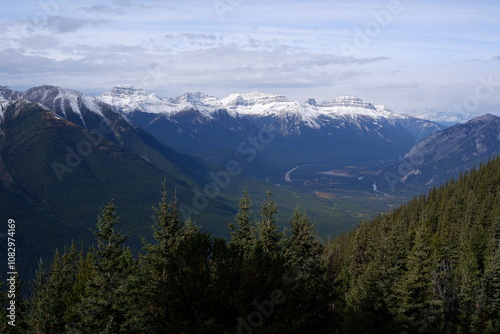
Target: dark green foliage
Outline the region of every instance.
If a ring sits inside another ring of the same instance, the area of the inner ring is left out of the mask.
[[[331,276],[336,283],[338,312],[342,315],[344,333],[500,333],[499,312],[499,272],[500,157],[485,166],[462,175],[458,180],[450,182],[438,189],[432,189],[428,195],[417,198],[405,205],[368,223],[363,223],[354,231],[327,245],[327,254],[330,262]]]
[[[71,324],[79,321],[76,311],[76,307],[81,300],[81,293],[78,286],[87,283],[82,281],[82,277],[83,271],[81,266],[85,260],[82,252],[78,252],[74,244],[61,255],[57,251],[53,261],[50,270],[46,273],[43,265],[43,261],[40,261],[34,286],[34,293],[29,305],[31,311],[28,320],[31,329],[37,333],[43,333],[64,332],[67,324]]]
[[[250,330],[262,333],[300,333],[309,328],[320,331],[331,328],[331,296],[325,263],[322,259],[322,247],[315,234],[313,226],[304,214],[296,212],[290,222],[292,228],[290,237],[277,225],[275,216],[277,209],[269,193],[261,208],[261,219],[252,221],[250,195],[245,191],[230,241],[212,237],[190,221],[181,222],[176,199],[169,199],[164,184],[160,202],[154,210],[153,242],[144,244],[144,252],[136,261],[125,244],[126,236],[115,229],[118,221],[113,201],[102,209],[94,233],[98,245],[86,252],[76,250],[74,245],[64,251],[62,255],[56,254],[48,271],[40,264],[29,305],[30,309],[28,320],[30,333],[237,333]]]
[[[118,221],[113,202],[102,210],[95,232],[97,247],[86,252],[76,250],[74,245],[55,256],[48,271],[40,264],[26,320],[31,333],[362,333],[475,333],[494,334],[500,331],[500,157],[477,170],[464,174],[460,178],[370,222],[362,223],[357,229],[326,244],[319,241],[306,214],[296,210],[290,221],[290,231],[284,231],[277,223],[277,207],[269,193],[262,206],[259,219],[252,218],[251,196],[244,190],[230,240],[214,238],[191,222],[180,221],[176,198],[170,200],[164,186],[160,202],[154,210],[153,242],[144,244],[144,252],[136,261],[124,243],[127,237],[114,229]],[[25,311],[21,308],[21,326]]]
[[[102,211],[97,224],[97,228],[94,232],[97,239],[97,248],[93,251],[95,272],[89,278],[82,292],[81,300],[76,307],[76,316],[78,320],[72,326],[70,333],[140,333],[140,327],[134,328],[134,324],[128,315],[131,308],[135,303],[133,296],[129,296],[130,285],[137,274],[137,266],[129,249],[123,246],[127,236],[115,231],[115,226],[118,221],[114,205],[111,201]]]
[[[251,219],[251,209],[252,205],[251,201],[251,197],[248,192],[248,189],[245,188],[243,197],[240,200],[238,213],[236,215],[236,225],[232,224],[229,225],[231,232],[231,242],[236,245],[240,246],[244,248],[249,247],[255,242],[255,238],[256,234],[255,228],[252,224]]]

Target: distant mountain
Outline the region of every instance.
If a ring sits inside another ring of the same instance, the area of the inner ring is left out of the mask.
[[[430,120],[444,125],[451,126],[458,123],[464,123],[479,116],[475,113],[468,113],[466,112],[462,113],[454,111],[449,110],[443,111],[444,110],[426,109],[412,109],[414,110],[405,111],[405,114],[418,118],[426,120]]]
[[[0,86],[0,102],[4,101],[8,101],[17,99],[21,98],[23,92],[15,91],[6,86]]]
[[[376,119],[390,119],[397,123],[403,120],[409,121],[415,119],[412,117],[396,114],[383,106],[376,107],[369,103],[365,103],[360,99],[354,96],[343,96],[332,101],[318,104],[312,99],[305,103],[289,100],[284,96],[258,92],[248,93],[234,93],[220,100],[214,97],[200,92],[196,93],[186,93],[174,99],[163,99],[154,94],[148,94],[142,89],[131,86],[119,86],[97,97],[98,99],[111,105],[117,110],[134,118],[133,113],[140,112],[155,114],[160,114],[167,117],[171,117],[189,110],[199,111],[200,115],[208,119],[216,117],[219,110],[225,110],[230,117],[239,118],[247,116],[254,117],[277,117],[281,119],[291,118],[297,120],[307,127],[317,129],[328,125],[327,119],[344,119],[360,117],[370,117]],[[289,135],[299,133],[299,129],[292,127],[286,127],[283,122],[280,130]],[[426,124],[429,133],[434,130],[441,129],[437,124]]]
[[[400,186],[414,186],[427,187],[440,184],[453,177],[457,177],[459,173],[485,162],[490,158],[500,155],[500,117],[489,114],[475,118],[464,124],[457,124],[444,130],[434,133],[413,147],[398,164],[390,168],[383,174],[389,181],[389,185]]]
[[[295,165],[311,163],[333,164],[395,158],[404,153],[416,143],[433,132],[445,127],[436,123],[394,113],[386,108],[378,108],[353,96],[344,96],[326,103],[317,104],[313,99],[303,103],[288,100],[285,96],[255,92],[246,94],[236,93],[220,99],[201,93],[188,93],[174,99],[165,99],[130,86],[119,86],[97,98],[101,101],[111,104],[113,108],[152,134],[162,142],[182,152],[196,155],[207,160],[223,164],[237,156],[253,175],[269,177],[277,176]],[[269,138],[251,144],[253,139],[265,136]],[[251,160],[251,164],[246,164],[245,160]]]

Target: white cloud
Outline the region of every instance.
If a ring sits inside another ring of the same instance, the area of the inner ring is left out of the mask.
[[[221,20],[211,1],[191,0],[180,2],[120,0],[96,1],[61,1],[59,6],[47,11],[37,1],[30,0],[20,3],[9,3],[0,15],[9,24],[0,25],[0,71],[4,85],[27,87],[42,84],[55,84],[88,91],[106,90],[116,83],[146,84],[161,95],[175,95],[187,90],[204,90],[220,97],[233,91],[267,90],[301,100],[311,96],[323,101],[345,93],[357,94],[367,100],[399,107],[436,106],[451,105],[474,90],[478,76],[498,72],[500,57],[498,53],[500,23],[497,19],[500,13],[498,1],[445,1],[437,3],[429,0],[415,1],[399,0],[404,10],[395,16],[353,56],[342,55],[340,43],[352,43],[358,33],[374,20],[374,13],[387,10],[389,1],[361,1],[342,3],[323,0],[301,1],[267,1],[259,0],[232,2],[231,9],[225,12]],[[23,34],[23,29],[30,25],[36,28],[35,33]],[[488,101],[491,105],[500,104],[499,97]],[[149,80],[155,74],[157,79]]]

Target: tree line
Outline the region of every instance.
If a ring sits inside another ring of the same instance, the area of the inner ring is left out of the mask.
[[[116,205],[112,201],[102,209],[94,231],[96,245],[86,250],[73,245],[56,254],[48,266],[41,262],[29,297],[17,300],[17,324],[14,329],[0,322],[0,333],[304,333],[480,333],[489,334],[500,333],[500,157],[475,170],[462,174],[459,178],[369,222],[362,222],[358,228],[327,243],[320,242],[313,225],[304,212],[295,210],[286,229],[276,221],[277,208],[270,193],[260,206],[259,218],[254,218],[251,195],[245,190],[228,239],[213,237],[189,220],[182,222],[175,198],[170,198],[164,186],[160,200],[153,213],[152,240],[143,240],[143,251],[134,255],[126,245],[127,235],[120,232]],[[8,296],[1,294],[1,302],[5,305]],[[0,315],[6,320],[5,307]]]
[[[200,333],[297,333],[313,329],[323,331],[333,327],[331,288],[326,276],[326,266],[322,257],[323,249],[306,214],[297,210],[291,219],[288,232],[281,228],[276,220],[276,207],[270,193],[260,209],[260,218],[253,220],[251,197],[245,190],[234,223],[230,224],[231,236],[229,240],[212,237],[190,221],[181,221],[175,198],[170,199],[164,188],[159,205],[154,209],[153,242],[145,241],[142,253],[135,257],[125,243],[127,236],[117,230],[119,220],[115,204],[110,202],[102,210],[94,231],[96,246],[86,251],[73,244],[62,252],[57,252],[48,269],[40,262],[30,297],[19,302],[16,328],[8,327],[3,321],[1,333]]]

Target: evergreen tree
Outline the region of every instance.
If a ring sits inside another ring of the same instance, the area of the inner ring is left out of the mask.
[[[291,235],[286,244],[285,256],[287,261],[287,267],[295,281],[293,285],[289,287],[290,291],[287,297],[287,302],[283,307],[280,314],[284,314],[282,323],[288,323],[289,332],[301,332],[307,330],[319,331],[324,330],[334,323],[331,311],[332,293],[332,286],[326,276],[326,269],[323,254],[323,248],[314,230],[314,226],[305,213],[300,212],[297,208],[290,220],[291,230]]]
[[[494,227],[493,225],[492,243],[493,247],[492,255],[489,261],[486,274],[486,287],[487,309],[489,320],[487,333],[491,334],[500,332],[500,218],[496,216]]]
[[[127,236],[116,231],[115,226],[118,221],[115,204],[111,201],[103,209],[98,219],[97,228],[94,232],[97,239],[97,247],[95,251],[95,272],[86,286],[84,296],[78,306],[77,312],[80,319],[73,331],[77,333],[140,333],[143,328],[128,328],[130,322],[128,318],[130,306],[135,303],[127,294],[127,287],[130,276],[136,274],[135,264],[130,251],[124,244]]]
[[[243,196],[240,200],[239,205],[239,210],[236,216],[236,224],[231,224],[229,225],[231,232],[231,243],[239,246],[243,248],[247,248],[252,246],[255,240],[255,227],[251,221],[251,207],[252,209],[251,197],[246,187],[243,192]]]
[[[153,235],[154,243],[145,243],[144,250],[147,252],[140,258],[141,266],[141,274],[144,285],[144,302],[148,305],[146,317],[148,329],[155,333],[163,333],[165,328],[169,328],[176,321],[172,303],[175,297],[172,283],[173,279],[172,275],[171,264],[174,260],[174,253],[180,242],[182,236],[183,224],[179,221],[180,213],[178,212],[175,198],[170,201],[168,195],[165,183],[162,186],[161,199],[154,211],[153,220],[154,220],[153,231]]]
[[[261,246],[263,251],[270,256],[281,256],[281,252],[282,250],[284,233],[279,230],[276,219],[277,208],[276,205],[272,199],[272,191],[267,191],[267,198],[261,208],[261,218],[257,227],[260,247]]]
[[[458,272],[460,283],[460,289],[458,294],[460,309],[460,323],[462,328],[470,330],[471,327],[475,327],[482,326],[477,322],[482,322],[481,318],[484,311],[483,288],[481,278],[484,271],[484,253],[486,246],[487,235],[481,225],[476,224],[468,228],[464,228],[462,247],[460,260],[458,264]]]
[[[430,333],[437,332],[436,323],[438,315],[439,302],[435,294],[434,287],[431,275],[433,268],[433,260],[431,257],[431,251],[429,247],[429,236],[430,234],[428,222],[424,218],[415,234],[413,246],[408,255],[406,266],[407,270],[403,275],[400,281],[399,290],[400,301],[401,303],[398,319],[402,329],[407,329],[411,332],[421,332]]]

